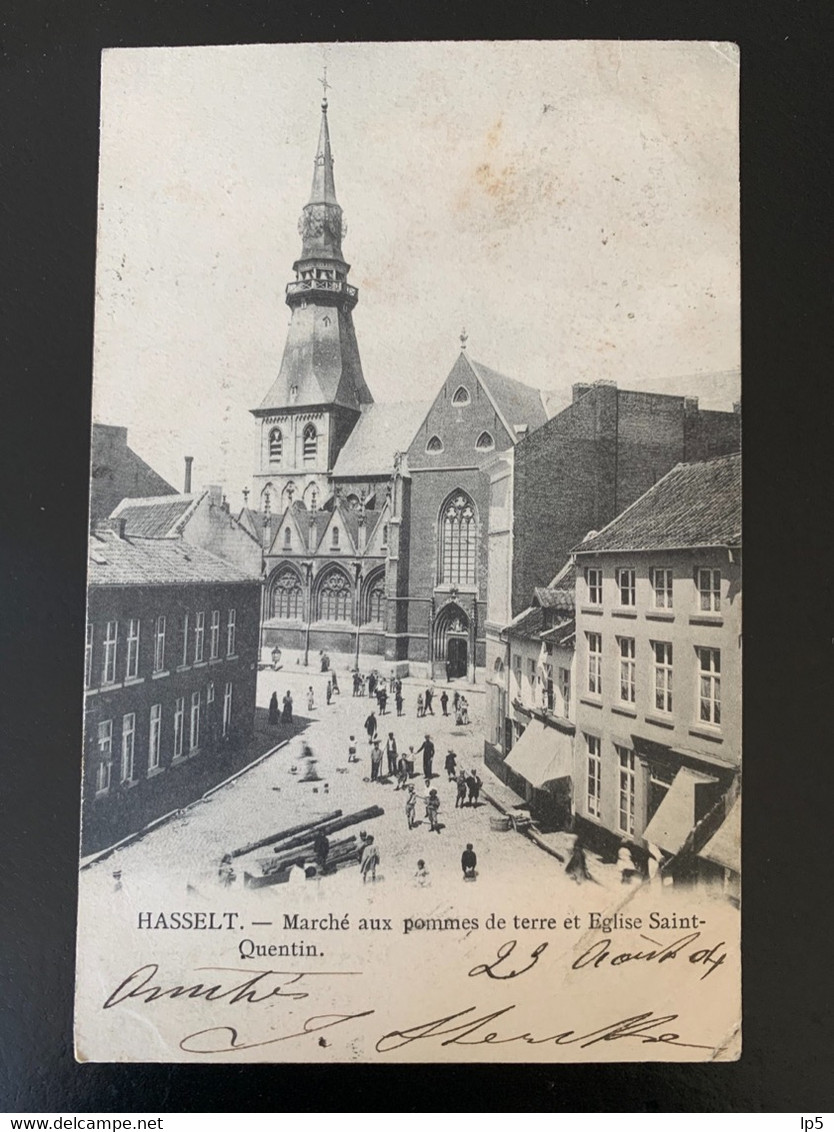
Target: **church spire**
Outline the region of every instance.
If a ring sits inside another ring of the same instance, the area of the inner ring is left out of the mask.
[[[301,260],[312,258],[323,258],[343,262],[341,240],[345,233],[342,211],[336,198],[333,164],[328,121],[328,102],[325,94],[321,106],[321,122],[310,195],[299,222],[299,231],[303,241]],[[325,92],[328,85],[324,76]]]

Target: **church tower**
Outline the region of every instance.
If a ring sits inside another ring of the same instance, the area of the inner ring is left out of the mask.
[[[341,243],[347,229],[336,196],[327,112],[327,97],[321,103],[321,124],[310,196],[297,226],[302,239],[301,255],[293,266],[295,277],[286,287],[286,301],[292,313],[279,374],[260,406],[252,411],[258,426],[258,445],[254,480],[256,509],[281,513],[294,500],[303,500],[311,510],[322,505],[331,493],[329,477],[338,455],[354,427],[363,407],[374,401],[364,379],[351,312],[358,301],[358,289],[347,282],[350,266],[343,258]]]

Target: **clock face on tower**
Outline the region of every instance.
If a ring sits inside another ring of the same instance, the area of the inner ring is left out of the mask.
[[[306,206],[298,224],[299,234],[305,239],[314,239],[322,237],[327,232],[335,241],[340,241],[344,233],[344,226],[342,222],[341,209],[336,206],[321,204]]]

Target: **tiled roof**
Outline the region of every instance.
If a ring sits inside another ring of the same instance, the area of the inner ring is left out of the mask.
[[[569,560],[546,587],[535,587],[535,596],[536,602],[545,608],[559,610],[565,612],[573,612],[575,608],[575,592],[576,576],[575,565]]]
[[[575,619],[571,616],[550,629],[545,631],[541,635],[541,640],[546,643],[564,647],[575,645]]]
[[[375,403],[362,407],[362,413],[337,459],[332,476],[361,478],[378,475],[390,475],[393,468],[393,459],[396,452],[405,452],[411,444],[430,407],[430,403],[415,402]]]
[[[576,553],[608,551],[649,550],[715,546],[737,546],[741,544],[741,455],[737,453],[698,463],[677,465],[639,499],[597,534],[588,538],[574,549]]]
[[[88,582],[91,586],[160,585],[182,585],[191,583],[258,582],[239,568],[201,548],[175,538],[149,538],[130,536],[123,538],[111,531],[95,531],[89,539]]]
[[[123,499],[114,510],[111,516],[125,519],[125,534],[132,536],[158,538],[171,536],[175,533],[173,529],[186,515],[190,508],[201,499],[205,493],[130,499]]]
[[[546,422],[547,416],[541,392],[493,370],[466,356],[468,363],[487,391],[512,432],[517,425],[528,425],[530,432]]]
[[[534,606],[520,612],[507,628],[513,636],[531,640],[538,640],[544,627],[544,610],[539,606]]]

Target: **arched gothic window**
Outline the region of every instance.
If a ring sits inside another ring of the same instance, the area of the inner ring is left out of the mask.
[[[333,526],[331,530],[331,542],[332,548],[337,549],[340,545],[340,538],[339,527]]]
[[[426,444],[426,452],[439,452],[443,450],[443,444],[438,435],[433,435]]]
[[[282,431],[278,428],[273,428],[269,434],[269,461],[275,463],[280,463],[282,458],[283,442]]]
[[[441,547],[440,568],[440,581],[444,583],[470,586],[475,584],[476,534],[475,510],[471,499],[462,491],[451,496],[441,511],[440,522],[440,543]]]
[[[314,424],[310,423],[305,426],[303,433],[303,460],[310,462],[315,461],[317,454],[317,431]]]
[[[359,496],[354,493],[352,493],[347,496],[346,500],[346,504],[353,510],[358,509],[360,502]]]
[[[317,603],[317,619],[327,621],[349,621],[351,606],[351,588],[347,577],[339,570],[332,570],[325,578],[319,587]]]
[[[470,403],[470,395],[465,386],[461,385],[457,389],[454,394],[452,400],[453,404],[458,404],[458,405]]]
[[[383,619],[383,613],[385,606],[385,588],[384,571],[380,573],[371,579],[366,595],[365,612],[365,623],[381,623]]]
[[[483,431],[478,438],[476,442],[476,448],[480,450],[490,450],[494,448],[494,440],[491,434],[487,431]]]
[[[291,529],[289,526],[284,529],[284,549],[290,549],[292,541],[291,534]]]
[[[301,619],[303,615],[303,600],[301,583],[296,572],[288,567],[284,567],[278,574],[272,586],[271,617],[283,619]]]

